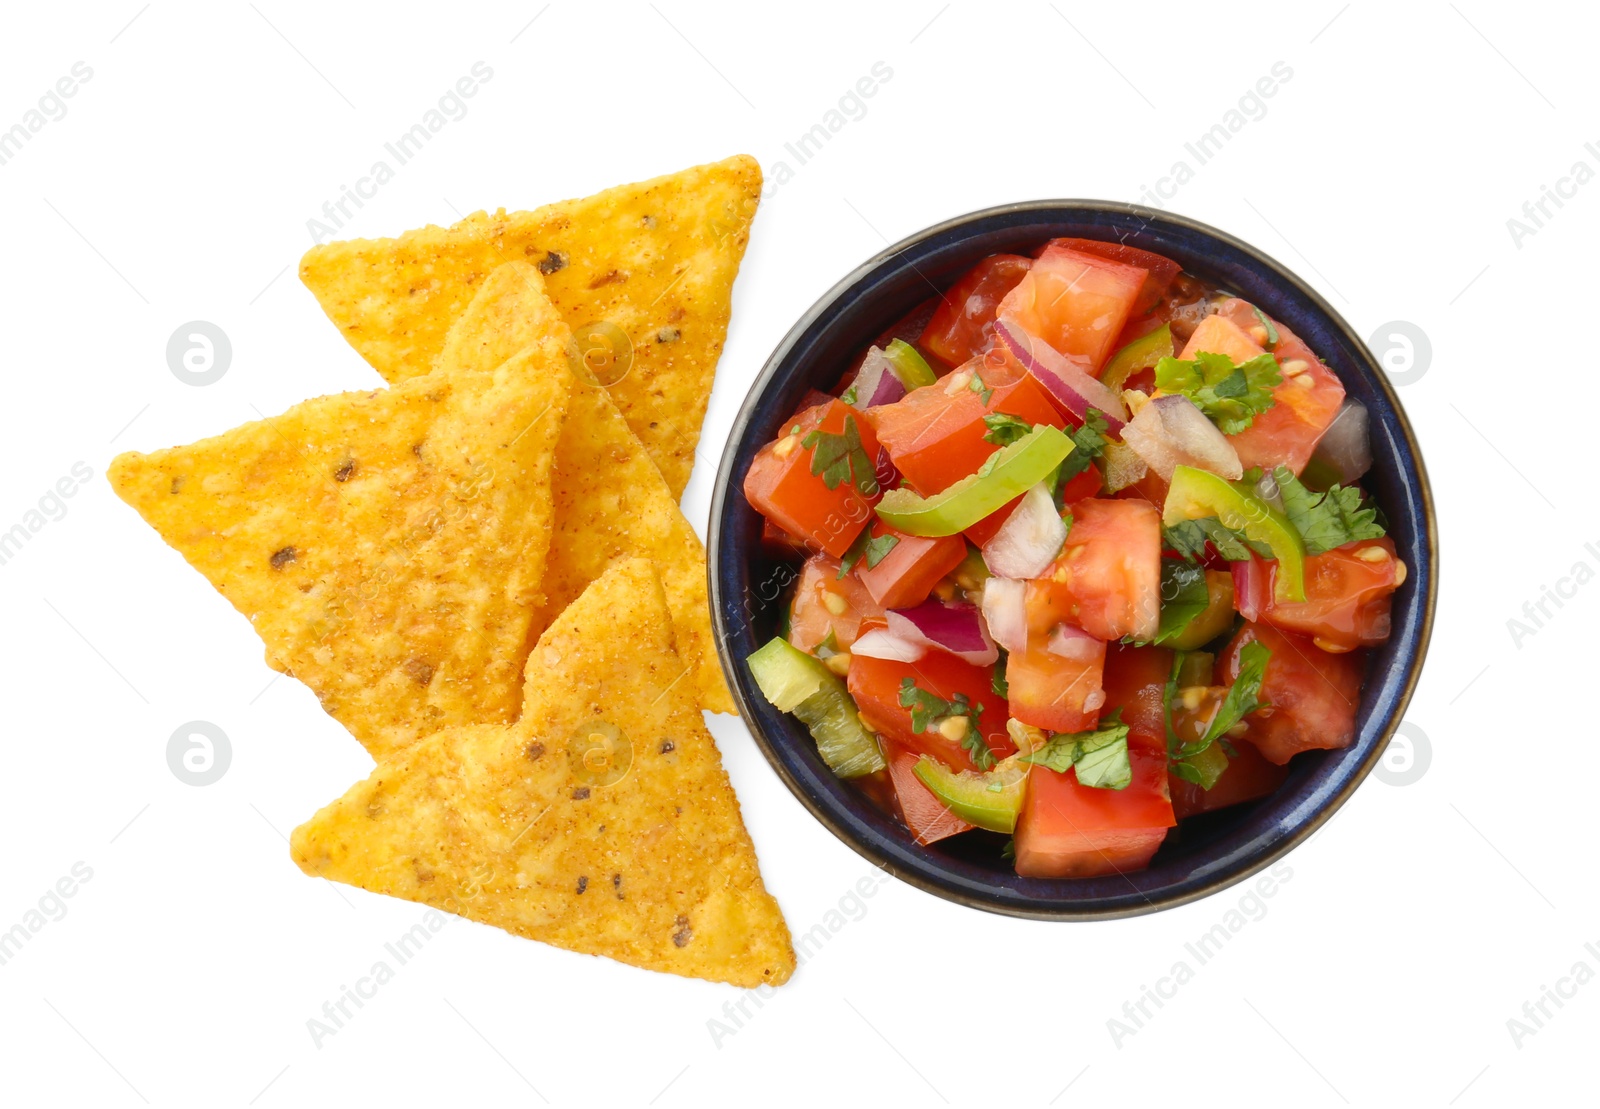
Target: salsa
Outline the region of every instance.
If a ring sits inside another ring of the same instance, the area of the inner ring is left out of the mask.
[[[1143,869],[1180,821],[1272,795],[1299,753],[1351,744],[1368,651],[1389,637],[1391,599],[1408,568],[1359,481],[1372,465],[1366,412],[1315,353],[1281,322],[1156,254],[1117,243],[1063,237],[1032,253],[987,256],[841,371],[832,393],[813,392],[754,459],[742,486],[773,550],[800,563],[780,635],[750,656],[751,671],[767,699],[807,724],[827,765],[894,812],[921,845],[981,829],[1012,837],[1003,850],[1023,877],[1088,877]]]

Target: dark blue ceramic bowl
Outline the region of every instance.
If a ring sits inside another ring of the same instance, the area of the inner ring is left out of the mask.
[[[1437,578],[1436,534],[1429,486],[1417,443],[1391,385],[1351,327],[1307,284],[1266,254],[1212,227],[1153,209],[1103,201],[1040,201],[1004,206],[966,215],[918,233],[859,266],[807,311],[773,352],[738,415],[720,467],[710,521],[710,586],[719,653],[744,719],[769,760],[798,799],[843,841],[896,876],[939,896],[987,911],[1048,919],[1096,919],[1148,913],[1212,894],[1259,871],[1303,841],[1331,816],[1379,761],[1416,684],[1431,629]],[[854,786],[831,775],[803,724],[771,707],[754,684],[744,660],[775,633],[796,571],[763,550],[760,518],[742,495],[742,481],[757,450],[772,439],[810,387],[828,392],[858,353],[893,323],[982,258],[996,252],[1026,253],[1060,235],[1119,241],[1173,258],[1188,271],[1261,307],[1294,330],[1338,373],[1348,392],[1371,412],[1374,465],[1364,483],[1380,505],[1410,576],[1394,598],[1392,638],[1373,654],[1358,716],[1358,740],[1348,749],[1299,755],[1280,791],[1267,799],[1187,821],[1172,833],[1144,872],[1091,879],[1046,880],[1019,877],[1000,855],[1004,837],[977,831],[924,848]]]

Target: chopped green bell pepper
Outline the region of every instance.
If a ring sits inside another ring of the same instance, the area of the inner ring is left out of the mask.
[[[1170,326],[1165,324],[1154,331],[1130,342],[1117,351],[1108,362],[1100,378],[1103,384],[1113,391],[1119,390],[1130,376],[1145,369],[1153,369],[1162,358],[1175,356],[1175,346]]]
[[[1005,833],[1013,832],[1019,815],[1029,767],[1010,758],[984,774],[971,771],[956,772],[925,754],[913,768],[916,776],[954,815],[978,827]]]
[[[859,777],[885,768],[886,764],[875,737],[862,725],[856,705],[843,682],[816,659],[776,637],[750,655],[746,662],[763,694],[780,711],[791,712],[808,726],[823,760],[839,778]]]
[[[902,340],[896,339],[890,342],[884,352],[886,358],[904,386],[909,390],[936,383],[937,376],[922,356],[914,347]]]
[[[1021,438],[995,452],[978,471],[927,498],[905,488],[888,491],[876,507],[877,514],[886,524],[905,534],[924,537],[940,537],[960,533],[1018,497],[1051,474],[1057,465],[1074,450],[1073,441],[1060,429],[1041,423]]]
[[[1301,602],[1305,601],[1304,582],[1305,544],[1286,516],[1260,498],[1248,483],[1230,481],[1201,469],[1180,465],[1175,468],[1163,511],[1163,524],[1170,526],[1188,520],[1216,517],[1222,524],[1269,548],[1277,562],[1275,577],[1275,599],[1281,602]]]

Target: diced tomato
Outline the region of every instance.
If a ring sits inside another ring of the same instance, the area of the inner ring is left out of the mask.
[[[1227,355],[1234,363],[1244,363],[1266,352],[1265,348],[1256,342],[1238,322],[1229,316],[1219,313],[1208,316],[1200,322],[1178,356],[1185,360],[1192,360],[1201,351]]]
[[[866,589],[881,609],[912,607],[927,599],[936,584],[954,570],[966,556],[966,543],[960,535],[932,538],[909,536],[875,519],[870,529],[872,537],[894,536],[897,540],[893,548],[874,566],[868,566],[865,557],[854,567]]]
[[[1353,742],[1363,671],[1359,655],[1331,654],[1318,648],[1310,638],[1258,623],[1245,623],[1218,660],[1219,683],[1230,686],[1237,677],[1239,653],[1250,642],[1259,641],[1271,651],[1259,697],[1271,706],[1247,717],[1247,738],[1269,761],[1282,765],[1302,750],[1343,748]]]
[[[1073,520],[1061,554],[1039,579],[1029,582],[1027,596],[1030,629],[1043,630],[1064,621],[1106,641],[1129,637],[1149,641],[1159,632],[1161,527],[1159,514],[1153,506],[1140,500],[1094,498],[1073,505]]]
[[[1384,642],[1389,637],[1391,596],[1397,587],[1398,565],[1394,543],[1388,537],[1349,544],[1305,559],[1305,603],[1281,603],[1271,600],[1274,594],[1270,583],[1264,593],[1269,602],[1259,618],[1277,627],[1309,635],[1322,650],[1337,653]],[[1275,563],[1267,563],[1269,583],[1275,574]]]
[[[955,815],[915,776],[914,769],[922,754],[886,741],[890,777],[893,784],[896,806],[902,819],[918,844],[926,845],[959,833],[971,830],[973,826]]]
[[[999,316],[1014,318],[1022,329],[1067,356],[1081,358],[1089,362],[1089,372],[1097,374],[1113,350],[1113,346],[1142,291],[1148,274],[1144,269],[1052,244],[1045,250],[1022,281],[1005,298],[999,307]]]
[[[1080,501],[1098,495],[1103,487],[1103,476],[1098,466],[1091,465],[1067,481],[1061,492],[1061,499],[1063,504],[1070,507]]]
[[[1279,337],[1273,353],[1280,366],[1283,379],[1273,392],[1274,406],[1256,417],[1250,428],[1230,438],[1244,467],[1286,465],[1298,475],[1302,471],[1343,402],[1345,391],[1337,376],[1284,324],[1273,322]],[[1258,354],[1269,336],[1249,303],[1234,297],[1220,303],[1216,318],[1232,322]],[[1190,349],[1214,349],[1210,346],[1196,347],[1199,328],[1182,355],[1188,359]],[[1235,361],[1245,360],[1224,349]]]
[[[1209,791],[1172,775],[1169,784],[1175,815],[1180,820],[1196,814],[1213,811],[1270,795],[1282,784],[1288,773],[1287,768],[1270,762],[1250,743],[1241,741],[1233,744],[1236,754],[1229,759],[1228,766]]]
[[[1165,750],[1164,690],[1172,671],[1174,656],[1170,649],[1147,646],[1133,646],[1114,643],[1109,646],[1105,663],[1104,684],[1106,699],[1104,711],[1121,708],[1123,722],[1130,727],[1130,742],[1140,742]]]
[[[863,617],[883,617],[883,610],[853,573],[839,578],[840,561],[825,555],[816,555],[806,561],[799,578],[791,608],[789,643],[799,649],[813,654],[832,634],[836,651],[847,651],[860,635]]]
[[[880,495],[873,475],[856,475],[829,489],[821,475],[811,473],[814,449],[800,445],[812,430],[837,435],[845,432],[847,420],[856,426],[869,467],[878,455],[878,445],[869,420],[834,398],[799,413],[784,425],[782,436],[758,451],[744,480],[744,494],[751,505],[781,529],[799,537],[836,558],[843,555],[872,515],[871,506]],[[857,486],[864,479],[875,492],[869,496]]]
[[[996,254],[983,259],[946,292],[921,335],[920,345],[951,366],[958,366],[992,346],[996,310],[1001,301],[1024,277],[1033,263],[1030,258],[1009,254]]]
[[[1105,696],[1102,686],[1106,644],[1087,638],[1076,640],[1081,646],[1082,657],[1068,657],[1048,651],[1048,633],[1031,633],[1026,650],[1009,654],[1006,667],[1010,712],[1018,721],[1051,731],[1076,732],[1095,727]]]
[[[1097,256],[1146,270],[1147,276],[1131,311],[1134,316],[1141,316],[1151,311],[1161,300],[1181,268],[1178,263],[1164,256],[1121,243],[1079,238],[1058,238],[1051,241],[1035,253],[1037,257],[1054,246]]]
[[[1152,469],[1136,482],[1115,493],[1117,499],[1138,501],[1150,505],[1160,512],[1163,508],[1169,487],[1169,483],[1161,478],[1157,472]]]
[[[953,769],[977,769],[968,752],[959,741],[947,739],[932,725],[919,734],[912,730],[912,710],[899,704],[903,679],[911,678],[917,687],[950,702],[961,692],[971,705],[980,706],[977,728],[998,760],[1016,751],[1005,727],[1011,710],[1006,700],[992,692],[992,668],[976,666],[939,650],[931,650],[913,664],[851,655],[847,685],[867,726],[909,750],[937,758]]]
[[[1086,877],[1134,871],[1145,867],[1176,821],[1168,790],[1166,753],[1130,744],[1129,752],[1133,775],[1130,785],[1121,791],[1084,787],[1077,782],[1075,770],[1061,773],[1036,765],[1030,775],[1014,838],[1016,873],[1026,877]]]

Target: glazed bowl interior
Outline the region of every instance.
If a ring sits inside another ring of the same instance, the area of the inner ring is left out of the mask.
[[[813,306],[776,348],[742,407],[724,455],[713,501],[709,550],[713,614],[722,662],[745,720],[769,760],[802,803],[848,845],[899,877],[940,896],[986,910],[1042,918],[1101,918],[1150,912],[1213,893],[1266,867],[1322,824],[1376,764],[1411,694],[1429,635],[1436,579],[1435,540],[1427,480],[1414,438],[1390,385],[1364,345],[1330,306],[1301,280],[1258,250],[1210,227],[1152,209],[1095,201],[1049,201],[1006,206],[961,217],[913,236],[860,266]],[[1005,836],[977,831],[924,847],[853,784],[833,777],[803,724],[767,703],[743,660],[776,633],[797,569],[763,549],[760,516],[746,503],[741,486],[755,453],[775,436],[809,388],[829,392],[858,354],[896,320],[944,289],[981,258],[999,252],[1029,254],[1050,238],[1064,236],[1119,241],[1175,259],[1189,272],[1258,306],[1298,334],[1340,377],[1349,395],[1365,404],[1371,416],[1374,464],[1363,483],[1376,500],[1410,573],[1394,599],[1391,637],[1370,654],[1354,743],[1346,749],[1299,755],[1282,787],[1267,799],[1183,821],[1143,871],[1090,879],[1020,878],[1001,854]]]

